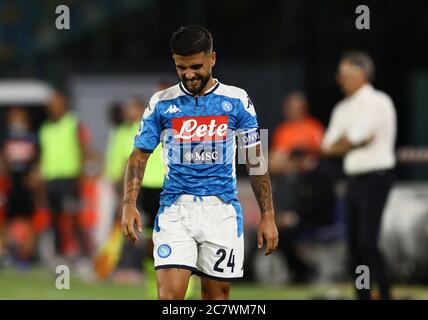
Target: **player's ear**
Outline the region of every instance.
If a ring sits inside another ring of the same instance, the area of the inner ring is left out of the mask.
[[[211,57],[210,61],[211,59],[210,64],[212,68],[215,64],[216,62],[216,54],[214,51],[211,53]]]

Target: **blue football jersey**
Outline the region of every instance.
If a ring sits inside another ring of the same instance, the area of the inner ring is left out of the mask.
[[[142,118],[139,130],[135,137],[134,146],[146,152],[154,151],[158,143],[162,143],[165,174],[163,189],[161,196],[161,206],[171,206],[181,194],[189,194],[197,196],[216,195],[228,204],[237,201],[235,163],[237,144],[241,149],[260,144],[260,137],[255,109],[253,104],[245,91],[237,87],[222,84],[215,79],[216,84],[202,96],[195,96],[188,92],[181,83],[156,93],[152,96]]]

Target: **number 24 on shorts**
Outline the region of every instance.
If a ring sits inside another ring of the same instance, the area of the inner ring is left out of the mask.
[[[219,272],[224,272],[224,269],[220,267],[220,265],[225,259],[227,254],[225,249],[217,249],[219,250],[215,253],[220,256],[216,263],[215,264],[213,270]],[[234,271],[235,263],[235,256],[233,253],[233,249],[231,249],[227,264],[226,266],[230,268],[231,268],[231,273],[235,272]]]

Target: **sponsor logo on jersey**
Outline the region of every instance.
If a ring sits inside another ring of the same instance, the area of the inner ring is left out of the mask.
[[[204,141],[213,141],[224,140],[227,138],[228,124],[228,118],[225,114],[220,116],[204,116],[184,117],[172,118],[172,128],[174,131],[174,135],[175,141],[185,142]]]
[[[158,247],[157,252],[158,256],[161,258],[166,258],[170,255],[172,251],[171,247],[167,244],[162,244]]]
[[[206,162],[214,161],[218,160],[220,155],[218,151],[207,151],[199,152],[195,151],[197,152],[189,152],[185,153],[184,158],[188,161],[202,162]]]
[[[165,113],[172,113],[170,114],[180,112],[182,111],[175,105],[170,105],[166,111],[163,113],[167,114]]]

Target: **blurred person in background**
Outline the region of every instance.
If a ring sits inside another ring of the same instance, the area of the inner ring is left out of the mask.
[[[83,228],[79,222],[80,199],[79,199],[85,159],[89,153],[89,143],[90,137],[88,129],[84,126],[75,113],[69,110],[66,94],[56,89],[51,95],[47,107],[48,118],[42,125],[39,132],[40,150],[40,165],[41,175],[45,183],[47,200],[52,216],[54,233],[55,253],[60,256],[64,255],[69,258],[88,257],[91,253],[91,237],[89,232]]]
[[[140,124],[140,120],[144,111],[144,104],[142,99],[138,96],[134,96],[127,101],[124,108],[124,114],[123,123],[118,127],[116,139],[114,142],[113,151],[117,167],[113,179],[115,184],[118,197],[123,194],[123,181],[126,163],[128,158],[132,151],[135,134],[138,130]],[[141,242],[136,244],[128,242],[123,242],[116,271],[114,275],[114,281],[121,283],[135,283],[143,281],[143,260],[145,252],[144,247],[145,243]],[[120,201],[118,203],[115,227],[119,225],[122,208]]]
[[[324,128],[320,122],[309,114],[309,108],[306,96],[303,92],[297,91],[293,91],[283,99],[282,112],[284,120],[274,131],[269,158],[270,161],[269,166],[270,172],[274,175],[282,175],[291,169],[290,164],[288,160],[293,152],[302,152],[309,155],[314,151],[318,150],[321,144],[324,133]]]
[[[281,240],[278,247],[285,255],[291,274],[291,281],[297,283],[309,281],[314,274],[314,270],[305,260],[298,251],[298,238],[304,233],[312,232],[322,226],[331,225],[334,221],[334,210],[335,198],[332,185],[329,180],[318,168],[318,157],[317,152],[320,148],[325,129],[320,122],[309,114],[309,108],[307,98],[303,92],[296,91],[291,93],[284,98],[282,109],[284,121],[274,132],[270,153],[270,172],[275,176],[274,195],[274,203],[277,214],[276,218]]]
[[[357,266],[364,265],[369,266],[370,276],[370,289],[355,289],[358,299],[369,299],[374,298],[371,289],[376,282],[378,286],[381,299],[390,299],[390,285],[383,256],[379,248],[379,232],[381,228],[382,215],[389,192],[393,182],[393,171],[395,164],[396,115],[393,102],[387,94],[374,88],[371,83],[374,78],[375,66],[369,55],[360,51],[349,51],[342,56],[338,66],[336,80],[346,97],[334,107],[330,121],[322,146],[322,153],[327,156],[344,156],[344,171],[348,178],[346,202],[348,249],[350,258],[350,267],[349,271],[354,280],[358,277],[356,270]]]
[[[121,138],[121,130],[124,123],[124,113],[123,106],[118,102],[114,102],[109,108],[109,120],[110,126],[109,135],[107,143],[106,155],[104,169],[104,174],[110,182],[119,188],[120,181],[123,175],[123,162],[121,153],[118,150],[122,142],[120,138]]]
[[[94,258],[94,269],[97,275],[101,279],[106,279],[113,273],[117,266],[123,243],[123,239],[120,229],[120,212],[121,208],[118,202],[122,188],[124,165],[122,150],[125,142],[122,137],[124,121],[124,111],[121,103],[114,101],[108,109],[108,115],[110,127],[106,150],[106,155],[104,161],[104,176],[113,199],[110,207],[106,208],[110,212],[102,211],[103,216],[99,218],[102,225],[102,232],[104,235],[101,240],[100,246]]]
[[[31,131],[31,125],[27,111],[23,107],[15,106],[8,110],[5,136],[1,142],[1,158],[5,166],[9,182],[9,191],[7,196],[6,209],[6,245],[13,261],[18,267],[24,267],[28,265],[35,256],[35,238],[31,222],[31,218],[35,209],[35,202],[34,181],[31,174],[35,170],[38,157],[38,150],[37,137],[35,133]]]

